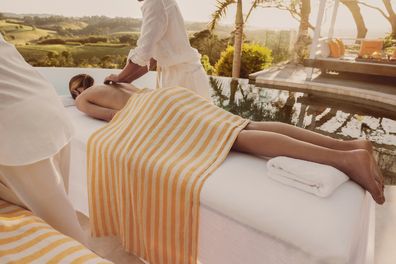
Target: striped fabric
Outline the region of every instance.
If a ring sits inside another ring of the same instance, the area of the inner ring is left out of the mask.
[[[39,264],[48,263],[63,263],[71,264],[84,263],[88,264],[99,263],[112,263],[99,257],[86,248],[81,244],[74,240],[56,231],[42,220],[34,215],[29,211],[0,200],[0,263],[16,263],[20,264],[27,263],[35,263]]]
[[[92,134],[88,142],[87,156],[91,230],[95,236],[119,235],[125,249],[153,264],[160,263],[197,263],[198,226],[200,193],[205,180],[221,163],[226,157],[240,131],[247,125],[248,121],[225,111],[209,103],[186,88],[174,87],[138,93],[132,96],[123,110],[116,115],[112,122]]]

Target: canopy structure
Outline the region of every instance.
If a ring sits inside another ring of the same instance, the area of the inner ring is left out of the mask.
[[[373,75],[391,77],[396,77],[396,63],[389,63],[381,61],[356,61],[355,59],[335,58],[330,58],[319,56],[321,46],[326,44],[326,40],[331,40],[334,36],[334,29],[338,11],[340,0],[333,0],[331,19],[327,37],[322,37],[321,34],[324,18],[328,0],[319,0],[319,7],[312,43],[309,54],[309,58],[304,61],[304,66],[311,68],[307,71],[307,80],[311,80],[312,78],[314,68],[319,68],[323,70],[329,70],[333,71],[355,73],[367,75]],[[362,39],[354,39],[358,41]]]
[[[314,34],[309,57],[310,59],[314,59],[315,58],[321,33],[322,26],[325,12],[327,0],[320,0],[319,8],[315,28]],[[334,28],[335,24],[340,1],[338,0],[334,0],[334,2],[331,19],[330,25],[327,38],[329,39],[333,38],[334,34]]]

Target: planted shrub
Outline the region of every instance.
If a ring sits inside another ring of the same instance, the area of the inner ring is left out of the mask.
[[[272,51],[266,47],[261,45],[252,43],[247,43],[249,44],[244,44],[242,48],[241,67],[240,78],[248,78],[249,74],[268,68],[271,64],[273,59],[272,56]],[[221,53],[221,56],[215,66],[216,73],[220,76],[225,76],[232,77],[232,68],[234,48],[233,46],[229,46],[226,50]]]
[[[53,38],[55,39],[46,39],[38,42],[38,44],[45,45],[64,45],[67,43],[63,40],[58,38]]]
[[[215,72],[215,68],[210,64],[209,57],[207,55],[203,55],[201,58],[201,62],[203,66],[204,69],[208,75],[213,75]]]

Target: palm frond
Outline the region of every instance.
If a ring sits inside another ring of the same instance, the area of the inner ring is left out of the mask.
[[[236,1],[234,0],[216,0],[216,9],[212,14],[212,20],[209,22],[208,27],[210,31],[213,31],[215,27],[216,27],[219,20],[223,18],[226,14],[227,10],[229,6],[236,3]]]

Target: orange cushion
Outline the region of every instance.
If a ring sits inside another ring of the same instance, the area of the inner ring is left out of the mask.
[[[334,40],[338,43],[340,51],[340,56],[344,56],[345,54],[345,46],[342,40],[340,39],[339,39]]]
[[[371,56],[374,52],[378,52],[380,53],[383,47],[383,40],[363,40],[360,47],[359,56]]]
[[[341,52],[340,47],[337,41],[333,40],[330,40],[328,43],[330,51],[330,57],[337,58],[339,58],[341,56]]]

